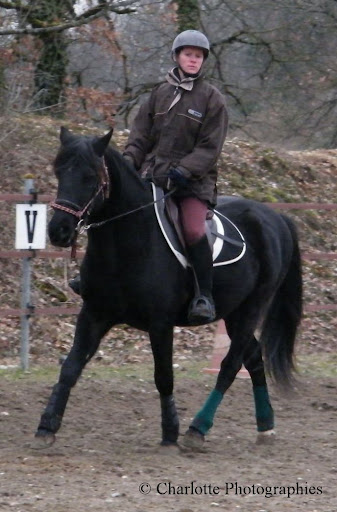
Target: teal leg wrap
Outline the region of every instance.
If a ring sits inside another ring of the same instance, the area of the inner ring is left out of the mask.
[[[257,426],[257,431],[261,432],[274,429],[274,415],[272,407],[270,403],[268,391],[267,386],[254,386],[253,389],[255,405],[255,409]]]
[[[201,410],[197,414],[194,419],[190,427],[194,428],[200,432],[204,435],[208,432],[213,425],[213,420],[217,409],[221,402],[223,397],[222,393],[215,389],[210,393],[210,394]]]

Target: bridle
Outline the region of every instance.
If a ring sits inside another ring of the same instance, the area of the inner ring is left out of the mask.
[[[82,208],[78,205],[66,199],[57,199],[50,203],[50,207],[56,210],[60,210],[70,214],[74,216],[80,220],[82,220],[85,214],[90,212],[90,207],[94,202],[97,196],[98,196],[102,193],[104,199],[109,198],[110,192],[110,179],[109,175],[108,170],[103,157],[102,162],[102,166],[98,172],[100,179],[100,183],[98,188],[92,197],[84,207]]]
[[[102,166],[98,169],[98,173],[100,181],[98,188],[85,206],[82,207],[73,202],[66,199],[57,199],[50,203],[50,207],[55,210],[61,210],[74,216],[79,220],[75,230],[75,236],[72,245],[71,257],[76,258],[76,247],[77,237],[84,223],[84,215],[90,215],[90,207],[92,207],[97,197],[102,193],[103,199],[108,199],[110,195],[110,179],[107,167],[103,156],[102,161]]]
[[[144,209],[168,197],[174,193],[176,189],[175,187],[165,193],[163,197],[136,208],[99,222],[93,223],[86,225],[84,219],[85,214],[90,215],[90,207],[94,202],[97,196],[102,193],[104,200],[110,197],[110,179],[107,167],[103,156],[102,163],[102,168],[99,169],[98,173],[100,177],[100,183],[98,188],[92,197],[84,207],[82,208],[78,205],[66,199],[57,199],[49,205],[55,210],[61,210],[74,216],[78,219],[78,223],[75,229],[75,234],[72,245],[71,256],[72,260],[76,258],[77,240],[78,235],[92,228],[98,228],[110,222],[124,217]]]

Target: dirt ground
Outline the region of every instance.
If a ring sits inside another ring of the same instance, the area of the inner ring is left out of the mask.
[[[203,454],[159,447],[160,433],[159,402],[150,372],[145,378],[139,372],[103,374],[93,366],[91,370],[87,370],[72,393],[61,429],[53,446],[43,451],[33,450],[31,445],[34,431],[56,375],[29,375],[16,378],[7,375],[0,377],[0,510],[18,512],[82,512],[88,510],[98,512],[114,510],[121,512],[203,512],[207,509],[252,512],[337,512],[337,485],[337,428],[336,379],[317,379],[313,377],[301,377],[303,386],[299,394],[291,399],[279,397],[272,388],[271,394],[276,417],[277,440],[270,446],[257,446],[250,381],[237,379],[227,394],[217,414],[215,424],[208,437]],[[189,373],[188,368],[177,376],[175,394],[183,433],[213,385],[214,375]]]

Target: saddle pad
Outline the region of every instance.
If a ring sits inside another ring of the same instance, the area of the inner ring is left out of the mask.
[[[225,216],[220,212],[214,209],[214,214],[211,220],[206,221],[206,230],[209,240],[211,240],[213,249],[213,266],[229,265],[241,259],[244,255],[246,251],[246,244],[243,236],[239,229]],[[151,183],[153,192],[154,201],[154,207],[159,226],[170,248],[182,266],[186,268],[190,265],[186,257],[185,252],[174,227],[166,215],[165,205],[164,190]]]

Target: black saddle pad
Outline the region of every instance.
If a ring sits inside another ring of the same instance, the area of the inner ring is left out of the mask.
[[[231,220],[215,209],[212,219],[206,221],[206,230],[209,241],[213,251],[213,266],[229,265],[239,260],[244,256],[246,249],[246,244],[243,235]],[[172,223],[169,219],[166,212],[165,205],[164,191],[152,183],[153,194],[155,203],[154,206],[158,222],[164,237],[172,251],[180,262],[186,268],[189,264],[183,246]]]

